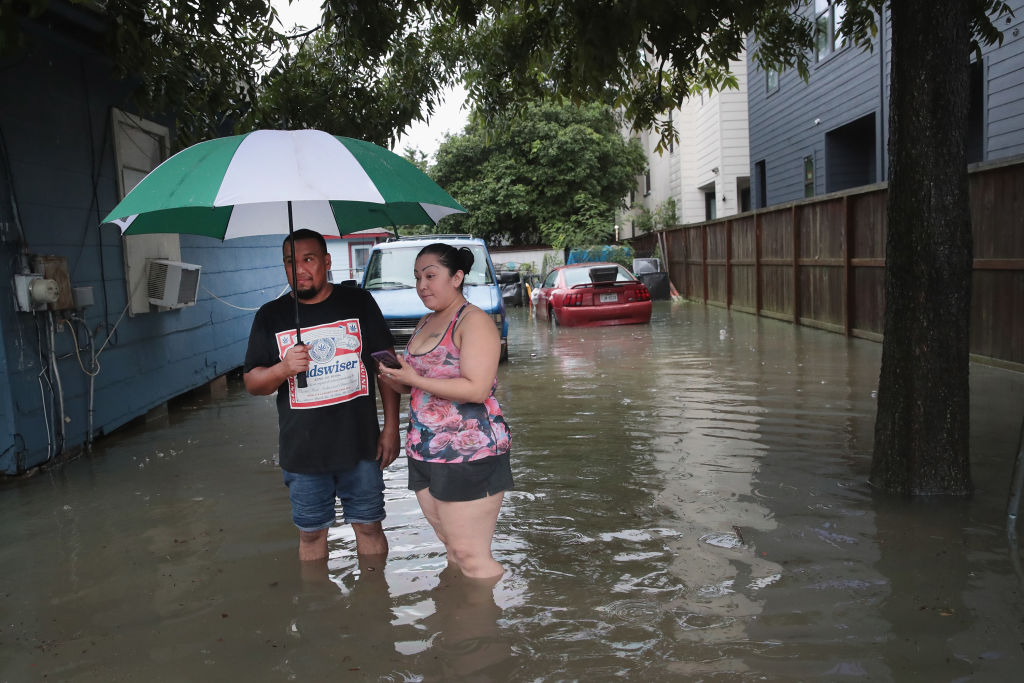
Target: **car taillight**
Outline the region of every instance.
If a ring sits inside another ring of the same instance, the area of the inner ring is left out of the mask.
[[[637,301],[647,301],[651,300],[651,296],[648,289],[644,284],[640,284],[637,289]]]
[[[582,292],[572,292],[567,294],[564,300],[564,306],[579,306],[583,305],[583,296]]]

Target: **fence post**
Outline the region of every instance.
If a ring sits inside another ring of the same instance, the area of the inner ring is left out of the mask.
[[[731,254],[731,230],[732,220],[730,219],[725,222],[725,258],[726,280],[726,307],[731,310],[732,298],[732,277]]]
[[[850,262],[852,249],[852,231],[850,225],[850,208],[849,195],[843,195],[843,220],[842,224],[843,266],[844,270],[842,298],[844,309],[844,332],[846,336],[850,335],[853,304],[852,271]]]
[[[799,267],[800,245],[800,235],[799,214],[797,210],[797,206],[794,204],[791,209],[792,235],[792,278],[793,308],[793,320],[794,324],[799,324],[800,314],[800,271]]]
[[[708,266],[707,262],[708,254],[708,243],[707,224],[701,226],[702,244],[702,267],[703,289],[703,298],[705,305],[708,301],[709,295],[709,289]]]
[[[754,265],[755,275],[755,311],[757,315],[760,315],[762,308],[761,266],[762,236],[762,216],[760,212],[755,212],[755,261]]]

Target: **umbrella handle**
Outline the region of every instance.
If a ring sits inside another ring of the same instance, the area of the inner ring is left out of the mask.
[[[307,385],[306,382],[306,375],[305,371],[303,371],[295,376],[295,385],[301,389],[305,389]],[[302,336],[296,335],[298,338],[295,343],[296,346],[306,346],[305,342],[302,341]],[[295,331],[298,333],[298,330]]]
[[[291,261],[292,283],[293,288],[292,297],[293,301],[296,331],[296,345],[302,345],[301,334],[301,328],[299,316],[299,306],[297,292],[295,291],[297,280],[293,222],[292,201],[287,202],[288,221],[291,255]],[[296,384],[298,388],[307,388],[307,377],[306,372],[301,372],[296,375]]]

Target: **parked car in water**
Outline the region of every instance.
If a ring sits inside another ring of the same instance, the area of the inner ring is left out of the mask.
[[[564,326],[591,326],[646,323],[650,321],[652,308],[651,297],[647,287],[623,266],[613,263],[596,262],[560,266],[551,271],[536,291],[534,304],[537,315]]]
[[[498,271],[497,274],[506,308],[520,306],[524,306],[529,304],[526,282],[519,271]]]
[[[401,348],[406,345],[421,317],[429,312],[418,296],[413,272],[416,256],[423,247],[436,242],[443,242],[457,248],[468,247],[474,255],[474,264],[464,280],[463,292],[467,300],[491,315],[501,337],[501,361],[507,360],[508,323],[501,289],[485,241],[470,235],[438,235],[403,236],[373,245],[365,270],[361,286],[370,292],[379,306],[395,340],[396,347]]]

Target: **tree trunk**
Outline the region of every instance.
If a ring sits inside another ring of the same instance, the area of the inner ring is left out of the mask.
[[[969,456],[969,338],[972,256],[966,153],[970,42],[969,2],[940,3],[923,0],[889,1],[892,21],[892,47],[889,164],[888,222],[886,252],[884,336],[870,483],[880,490],[904,495],[965,494],[971,491]]]

